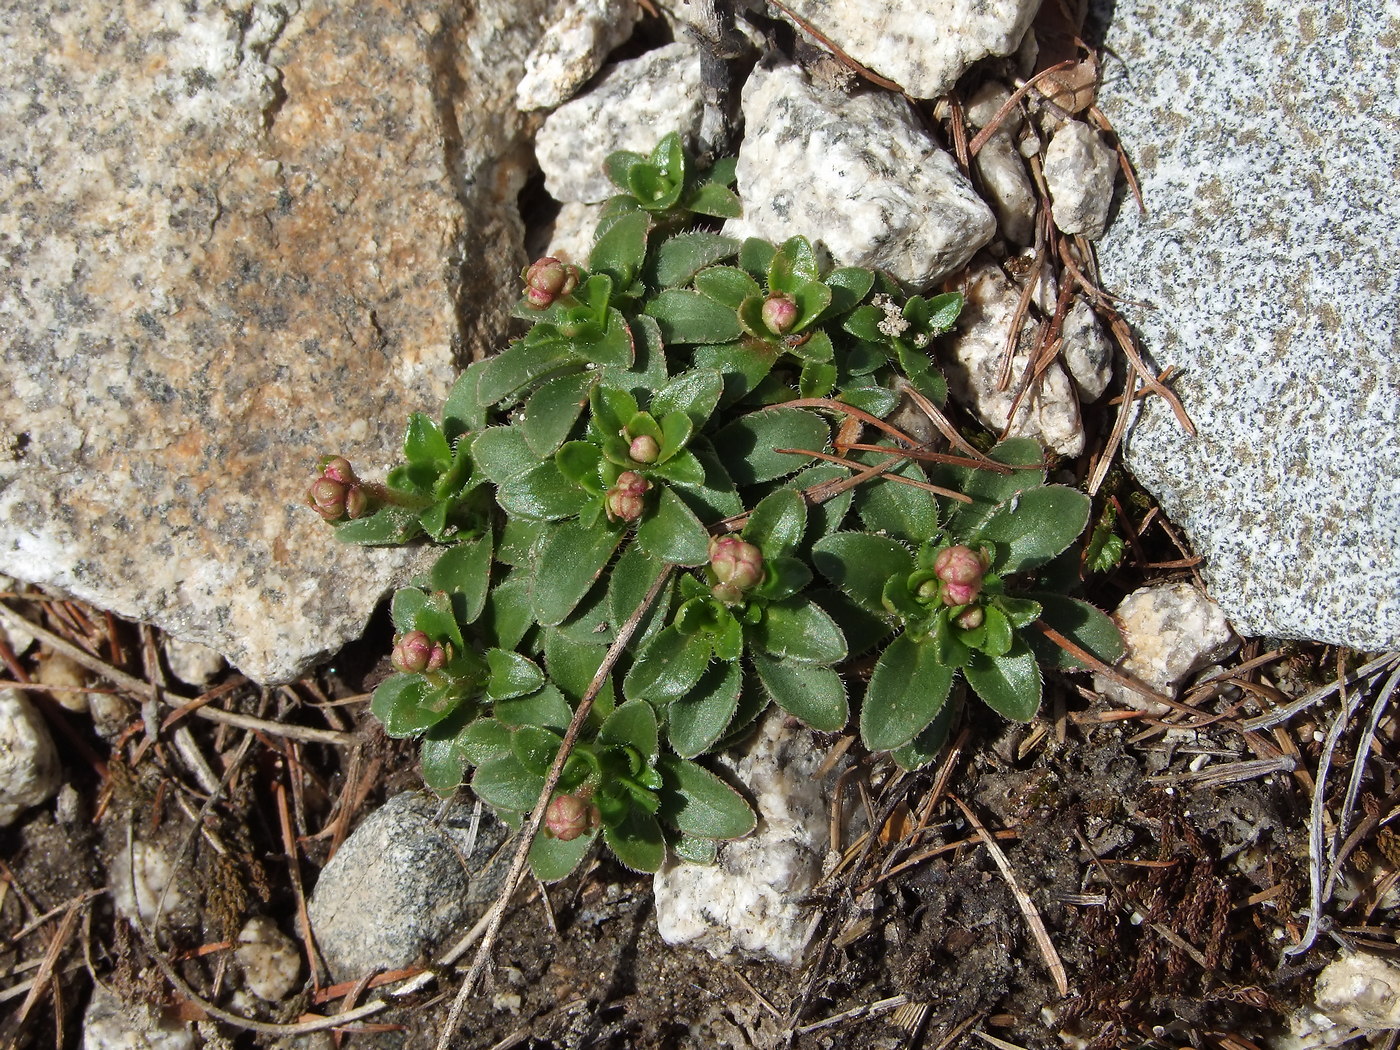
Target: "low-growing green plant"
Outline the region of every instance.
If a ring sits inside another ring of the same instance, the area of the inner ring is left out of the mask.
[[[906,296],[894,280],[862,268],[825,266],[809,241],[740,241],[705,228],[705,217],[736,214],[731,165],[696,173],[674,135],[649,155],[614,154],[607,169],[623,192],[606,207],[586,269],[545,258],[528,267],[516,313],[530,328],[498,355],[467,367],[450,394],[440,423],[415,413],[404,444],[405,462],[380,486],[360,481],[344,458],[326,459],[307,500],[350,543],[401,543],[421,535],[446,546],[430,573],[394,596],[395,672],[375,692],[372,708],[391,735],[421,738],[424,780],[445,795],[468,778],[476,795],[512,821],[534,808],[562,751],[568,752],[530,857],[541,879],[567,875],[599,835],[625,865],[654,872],[670,849],[687,858],[712,859],[718,842],[747,834],[756,818],[741,794],[695,760],[734,739],[772,703],[817,731],[843,730],[855,705],[862,742],[912,769],[936,757],[953,718],[960,679],[999,715],[1029,721],[1041,703],[1041,666],[1080,666],[1034,628],[1042,621],[1083,651],[1113,661],[1122,644],[1109,618],[1071,595],[1090,504],[1083,492],[1048,482],[1041,448],[1027,440],[1004,441],[989,454],[935,452],[889,421],[899,408],[953,433],[940,411],[947,389],[931,351],[957,319],[960,295]]]

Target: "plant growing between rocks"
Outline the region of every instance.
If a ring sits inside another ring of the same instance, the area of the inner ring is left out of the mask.
[[[565,753],[530,859],[538,877],[557,880],[575,867],[599,836],[628,867],[655,872],[668,852],[702,862],[756,823],[747,801],[697,760],[736,739],[772,703],[817,731],[841,731],[856,706],[862,742],[911,770],[935,758],[967,690],[1005,718],[1029,721],[1040,706],[1043,667],[1083,666],[1035,629],[1041,622],[1103,661],[1120,655],[1118,631],[1103,613],[1073,596],[1091,501],[1080,491],[1048,482],[1041,448],[1027,440],[1007,440],[981,455],[941,415],[947,387],[929,352],[962,308],[960,295],[908,296],[889,277],[856,267],[826,267],[804,237],[777,245],[715,233],[709,220],[738,214],[729,162],[698,173],[672,134],[649,155],[614,153],[607,172],[623,192],[606,205],[586,269],[545,258],[528,267],[516,315],[531,327],[499,355],[465,369],[437,421],[414,413],[404,443],[404,462],[380,485],[361,482],[345,459],[328,457],[307,499],[347,543],[400,544],[423,535],[446,547],[429,573],[393,597],[394,673],[377,688],[371,708],[392,736],[420,738],[424,781],[445,796],[464,782],[509,821],[531,812]],[[916,413],[957,447],[938,453],[891,420]]]

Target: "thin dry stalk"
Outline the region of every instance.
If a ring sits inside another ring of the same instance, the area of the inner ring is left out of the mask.
[[[955,795],[949,795],[950,800],[956,804],[982,840],[1007,883],[1031,930],[1032,934],[1061,997],[1069,996],[1069,982],[1063,963],[1032,900],[1018,884],[1008,859],[997,843],[995,837],[988,832],[971,808]]]
[[[1020,100],[1042,80],[1056,73],[1077,65],[1077,59],[1067,59],[1041,71],[1019,86],[1002,105],[989,121],[969,143],[968,150],[970,156],[975,157]]]

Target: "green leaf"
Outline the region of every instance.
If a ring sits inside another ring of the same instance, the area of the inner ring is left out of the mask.
[[[598,740],[604,744],[622,744],[632,746],[648,760],[656,755],[659,749],[659,730],[655,712],[650,704],[642,700],[633,700],[618,706],[605,721],[599,731]]]
[[[715,839],[736,839],[748,834],[756,827],[757,819],[753,810],[740,794],[717,776],[695,763],[670,755],[663,755],[658,759],[657,766],[663,777],[661,818],[687,835]]]
[[[489,590],[484,610],[483,625],[486,635],[503,648],[513,649],[518,646],[534,622],[534,612],[530,597],[530,576],[513,574]]]
[[[557,520],[578,515],[589,495],[569,481],[551,459],[499,485],[496,502],[509,514],[549,521]]]
[[[492,427],[476,435],[472,447],[472,455],[483,474],[498,486],[528,471],[539,464],[542,458],[531,449],[520,430],[514,427]]]
[[[546,684],[543,688],[529,694],[497,702],[492,710],[500,725],[515,727],[529,725],[551,727],[562,731],[570,724],[573,712],[563,694],[553,684]]]
[[[849,532],[829,535],[818,541],[812,548],[813,565],[836,587],[862,609],[880,616],[887,614],[882,598],[886,582],[893,578],[903,579],[913,572],[915,565],[913,555],[900,543],[883,536]]]
[[[413,629],[422,630],[436,641],[449,640],[460,652],[465,648],[464,641],[451,600],[445,592],[434,592],[428,595],[415,615]]]
[[[665,858],[665,842],[661,828],[655,817],[632,809],[621,823],[615,826],[604,826],[603,833],[605,842],[620,862],[629,869],[640,872],[653,873],[659,870]]]
[[[754,278],[766,281],[773,260],[778,249],[770,243],[759,238],[750,237],[745,240],[741,246],[739,258],[739,265]]]
[[[533,841],[529,854],[529,861],[532,873],[538,880],[546,884],[560,881],[573,873],[588,854],[597,837],[596,830],[568,841],[561,840],[550,835],[542,828]]]
[[[495,758],[510,754],[511,742],[511,731],[496,718],[478,718],[468,724],[457,737],[457,746],[470,764],[480,765]],[[427,734],[431,737],[437,733],[437,726]]]
[[[1038,592],[1032,595],[1042,606],[1042,618],[1046,624],[1107,664],[1114,665],[1121,657],[1124,650],[1122,635],[1112,619],[1089,603],[1058,594]],[[1042,664],[1064,670],[1082,670],[1086,665],[1035,630],[1030,630],[1025,636],[1037,658]]]
[[[564,441],[577,420],[587,399],[587,392],[595,379],[589,372],[559,376],[543,384],[528,399],[518,421],[517,425],[526,443],[539,460],[552,455]]]
[[[553,626],[563,622],[587,593],[601,574],[622,539],[620,534],[607,527],[587,528],[575,521],[559,523],[547,536],[540,549],[540,564],[533,580],[532,599],[537,621],[544,626]]]
[[[545,778],[557,755],[562,742],[561,734],[539,726],[524,724],[517,728],[512,735],[512,752],[526,770]]]
[[[545,777],[527,769],[513,753],[506,753],[478,765],[470,786],[476,796],[489,805],[505,810],[524,813],[533,809],[543,789]]]
[[[900,768],[909,771],[923,767],[937,757],[944,749],[958,704],[950,702],[943,705],[931,723],[909,743],[892,751],[891,756]]]
[[[857,267],[835,268],[822,279],[831,291],[831,303],[826,313],[827,318],[835,317],[853,310],[869,293],[873,285],[874,275],[870,270]]]
[[[487,417],[486,406],[479,400],[479,382],[486,365],[485,360],[471,363],[461,374],[450,391],[443,408],[443,429],[448,440],[455,442],[461,435],[483,429],[486,425]]]
[[[630,327],[618,309],[610,308],[607,312],[607,324],[601,337],[575,344],[577,349],[586,354],[587,359],[594,364],[626,369],[633,365],[635,356],[635,345]]]
[[[567,340],[558,339],[535,343],[519,341],[487,361],[479,380],[478,396],[485,404],[493,405],[553,373],[578,364],[580,358]]]
[[[769,698],[785,711],[813,729],[824,732],[834,732],[844,728],[849,717],[849,707],[844,684],[839,674],[830,668],[776,659],[754,651],[752,658],[755,670]]]
[[[535,663],[523,656],[497,648],[490,648],[484,653],[489,669],[489,675],[486,686],[487,696],[494,701],[500,701],[532,693],[540,689],[545,683],[544,675]]]
[[[708,666],[711,658],[711,644],[704,635],[684,635],[673,625],[659,632],[639,655],[624,679],[623,693],[630,700],[646,700],[656,703],[664,703],[681,697],[694,687]]]
[[[644,519],[637,530],[637,543],[649,556],[668,563],[690,566],[703,565],[708,559],[709,535],[697,517],[681,499],[667,487],[660,490],[656,511]]]
[[[765,652],[773,656],[808,663],[828,665],[836,663],[845,658],[847,651],[845,640],[835,622],[819,607],[798,597],[781,602],[770,603],[750,637]]]
[[[695,488],[704,484],[706,476],[706,469],[695,456],[687,450],[683,449],[670,458],[650,469],[650,474],[678,484]],[[687,418],[677,412],[667,418],[683,419]],[[687,434],[686,441],[693,439]]]
[[[607,604],[611,621],[617,628],[624,624],[635,614],[651,587],[662,572],[666,571],[666,563],[649,555],[634,543],[626,548],[609,575]],[[633,637],[632,649],[639,652],[651,637],[661,629],[669,604],[669,588],[665,588],[650,610],[645,613]]]
[[[440,797],[449,798],[462,783],[467,763],[465,756],[461,754],[454,738],[440,739],[425,738],[421,746],[420,755],[420,770],[426,786]]]
[[[563,444],[554,454],[554,461],[560,472],[568,481],[590,492],[597,494],[604,491],[600,470],[602,459],[602,453],[598,446],[588,441],[570,441]]]
[[[646,255],[646,242],[650,219],[646,212],[636,212],[620,218],[598,237],[589,255],[589,270],[610,275],[616,288],[624,289],[630,286],[640,271]]]
[[[660,420],[662,435],[660,441],[660,459],[663,465],[685,447],[696,429],[689,416],[683,412],[669,412]],[[695,481],[699,480],[698,476],[692,475]]]
[[[338,524],[335,528],[336,539],[343,543],[372,546],[392,546],[403,545],[421,533],[423,529],[417,511],[397,506],[386,506],[368,516]]]
[[[902,314],[931,335],[939,335],[951,330],[954,326],[965,302],[962,293],[952,292],[937,295],[929,299],[918,296],[911,297]]]
[[[939,532],[939,512],[936,497],[927,490],[893,481],[887,475],[861,486],[856,498],[856,509],[862,521],[870,531],[884,533],[919,543]],[[891,470],[889,474],[920,482],[927,482],[919,463],[911,460]],[[882,457],[876,453],[868,453],[861,458],[877,463]]]
[[[620,189],[627,190],[628,186],[628,175],[632,167],[646,162],[647,158],[643,155],[632,151],[620,150],[611,152],[605,159],[604,164],[605,172],[610,180]]]
[[[658,246],[649,269],[649,283],[658,288],[669,288],[688,284],[697,272],[737,253],[740,242],[732,238],[704,231],[694,231],[670,237]]]
[[[453,596],[454,609],[460,623],[473,623],[483,610],[488,590],[492,558],[491,536],[485,535],[476,539],[462,542],[450,548],[439,557],[431,570],[430,579],[433,589],[447,592]]]
[[[1047,562],[1066,549],[1086,528],[1090,507],[1090,498],[1082,492],[1060,485],[1047,485],[1022,492],[997,507],[977,532],[977,538],[994,541],[998,546],[992,566],[996,571],[1007,574],[1035,568]]]
[[[692,758],[709,750],[724,732],[737,709],[742,679],[741,664],[734,662],[713,662],[688,694],[671,702],[666,709],[668,741],[675,752],[685,758]]]
[[[946,700],[953,680],[954,670],[937,662],[932,646],[914,641],[907,632],[895,638],[882,654],[875,667],[862,705],[860,725],[861,739],[871,751],[891,750],[909,743],[933,720]]]
[[[1033,653],[1022,639],[1018,639],[1006,656],[992,657],[977,651],[971,653],[963,672],[972,688],[987,705],[1005,717],[1020,722],[1030,721],[1038,710],[1041,696],[1041,674]]]
[[[949,527],[954,534],[961,536],[967,535],[987,518],[998,505],[1019,492],[1042,485],[1045,480],[1044,454],[1038,442],[1028,438],[1013,438],[996,445],[987,456],[996,462],[1020,468],[1003,474],[993,470],[942,465],[931,472],[935,484],[963,493],[975,500],[972,505],[958,504],[952,508]]]
[[[427,603],[427,594],[422,590],[415,587],[397,589],[391,601],[391,617],[396,633],[402,634],[416,629],[418,616]]]
[[[807,464],[812,457],[778,452],[782,448],[824,451],[830,439],[830,425],[819,416],[801,409],[777,407],[764,409],[743,416],[724,427],[713,438],[714,449],[736,483],[741,486],[772,480],[794,472]]]
[[[682,373],[651,399],[650,412],[660,419],[673,412],[685,413],[697,432],[708,423],[723,391],[723,377],[714,369],[694,368]]]
[[[824,312],[831,301],[831,291],[825,284],[815,279],[797,285],[791,294],[799,307],[799,314],[792,330],[800,333],[809,326]]]
[[[738,338],[743,333],[735,312],[712,299],[697,292],[679,289],[669,289],[659,293],[646,304],[645,313],[655,319],[667,344],[711,344],[728,342]]]
[[[806,528],[806,502],[794,488],[783,487],[770,493],[755,507],[742,531],[742,539],[759,547],[767,559],[790,554],[802,539]]]
[[[703,270],[695,275],[695,287],[703,294],[713,299],[731,310],[736,311],[747,298],[762,296],[762,290],[758,283],[742,269],[729,266],[716,266]]]
[[[715,346],[696,347],[693,357],[695,365],[719,371],[723,378],[725,386],[723,397],[724,403],[731,404],[750,394],[769,374],[780,354],[779,348],[773,345],[744,342]]]
[[[684,203],[687,209],[698,214],[719,218],[739,218],[742,213],[742,204],[738,195],[724,186],[713,183],[702,184]]]
[[[441,470],[447,468],[452,459],[452,450],[437,423],[425,414],[414,411],[410,416],[403,444],[404,455],[410,462],[430,464]]]
[[[384,723],[386,734],[396,738],[417,734],[441,721],[453,712],[462,702],[461,698],[453,694],[451,683],[433,684],[422,676],[394,674],[377,688],[371,703],[371,711]]]
[[[581,700],[602,664],[607,646],[584,642],[561,630],[551,628],[543,631],[543,643],[546,669],[550,679],[574,702]],[[606,678],[599,698],[611,693],[611,680]],[[610,696],[602,701],[607,710],[611,710],[613,702]]]
[[[793,295],[804,283],[816,281],[819,275],[817,259],[811,244],[805,237],[798,236],[789,239],[780,247],[769,266],[768,275],[768,285],[771,290]]]

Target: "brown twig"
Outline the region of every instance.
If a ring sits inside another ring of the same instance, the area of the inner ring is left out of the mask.
[[[960,502],[970,504],[974,502],[972,498],[960,493],[924,482],[890,473],[884,475],[887,480],[913,487]],[[809,456],[854,470],[860,469],[862,465],[839,456],[811,450],[780,448],[774,452]]]

